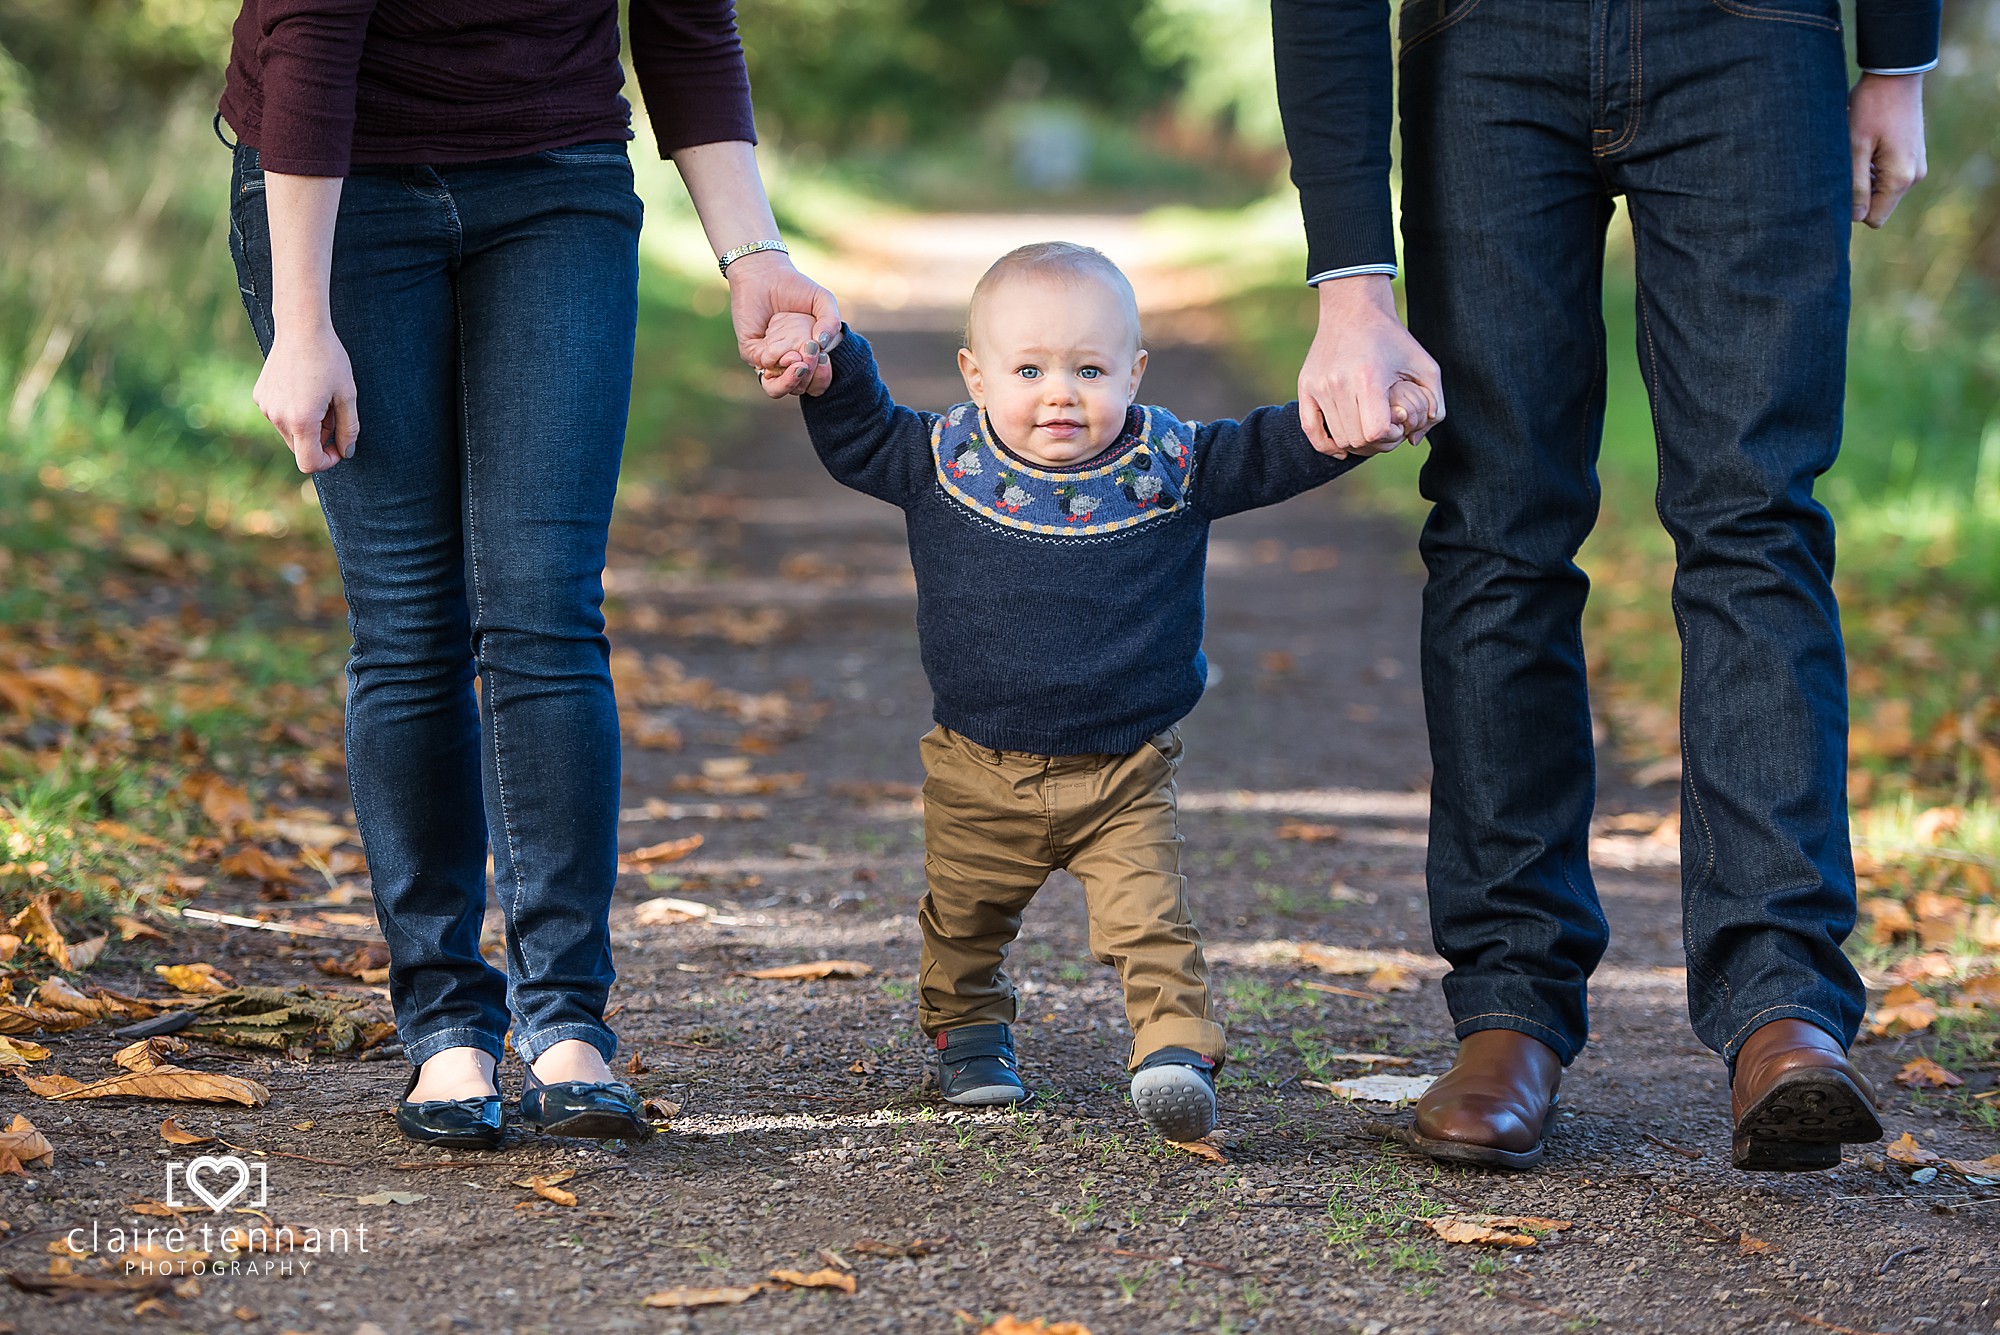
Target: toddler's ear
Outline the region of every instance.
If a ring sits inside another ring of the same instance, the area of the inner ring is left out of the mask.
[[[1131,372],[1127,393],[1128,401],[1136,401],[1139,388],[1148,364],[1149,352],[1142,348],[1136,353]]]
[[[974,403],[984,409],[983,376],[969,348],[961,347],[957,355],[959,368],[969,396]]]

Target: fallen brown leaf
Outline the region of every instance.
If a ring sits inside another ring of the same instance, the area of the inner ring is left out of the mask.
[[[857,1291],[857,1281],[854,1276],[831,1268],[826,1268],[808,1274],[797,1270],[785,1269],[773,1269],[769,1273],[771,1279],[782,1285],[797,1288],[833,1288],[851,1295]]]
[[[1091,1331],[1081,1323],[1061,1321],[1051,1323],[1042,1319],[1024,1320],[1007,1313],[981,1329],[976,1335],[1092,1335]]]
[[[24,1039],[16,1039],[0,1035],[0,1069],[26,1067],[30,1062],[46,1059],[50,1053],[48,1048]]]
[[[80,1084],[65,1076],[49,1077],[73,1085],[50,1094],[37,1087],[36,1077],[21,1076],[24,1085],[54,1102],[111,1097],[130,1097],[171,1101],[236,1103],[252,1107],[262,1107],[269,1099],[269,1090],[256,1082],[222,1074],[202,1072],[161,1064],[146,1070],[133,1071],[88,1084]]]
[[[1905,1064],[1894,1078],[1897,1084],[1907,1088],[1949,1088],[1963,1085],[1963,1079],[1935,1061],[1926,1057],[1917,1057]]]
[[[89,1015],[39,1006],[25,1006],[10,1004],[0,1004],[0,1035],[21,1035],[40,1031],[58,1033],[83,1027],[93,1022]]]
[[[84,1087],[82,1082],[63,1074],[33,1075],[25,1070],[17,1069],[15,1073],[23,1086],[33,1093],[43,1098],[52,1099]]]
[[[1938,1003],[1922,996],[1914,986],[1905,983],[1889,991],[1876,1006],[1869,1032],[1876,1037],[1891,1036],[1928,1029],[1938,1016]]]
[[[1340,826],[1302,822],[1286,822],[1279,825],[1274,832],[1276,838],[1314,843],[1336,842],[1344,838],[1344,832]]]
[[[1944,1165],[1954,1172],[1967,1177],[1994,1179],[2000,1179],[2000,1152],[1978,1161],[1946,1160]]]
[[[1571,1221],[1529,1216],[1474,1214],[1449,1214],[1421,1221],[1445,1242],[1459,1244],[1478,1244],[1526,1248],[1537,1245],[1539,1235],[1571,1228]]]
[[[1954,1003],[1961,1006],[1980,1006],[2000,1010],[2000,973],[1981,975],[1969,980],[1960,988]]]
[[[641,1305],[650,1308],[691,1308],[741,1304],[764,1290],[768,1286],[759,1283],[747,1285],[704,1288],[678,1288],[659,1291],[648,1295],[641,1300]]]
[[[1886,1148],[1885,1155],[1890,1161],[1915,1167],[1929,1166],[1941,1162],[1941,1156],[1922,1148],[1911,1133],[1906,1132]]]
[[[114,915],[113,922],[119,931],[121,941],[127,942],[142,938],[150,940],[167,941],[167,935],[157,928],[128,914]]]
[[[1368,978],[1365,985],[1369,991],[1381,993],[1399,992],[1416,990],[1420,985],[1401,968],[1392,964],[1386,964],[1374,971]]]
[[[193,994],[218,994],[228,991],[235,979],[209,963],[198,962],[189,964],[155,966],[155,973],[178,991]]]
[[[867,976],[874,971],[871,965],[853,960],[822,960],[772,968],[744,971],[738,971],[738,975],[763,980],[792,980],[855,979]]]
[[[33,1166],[41,1166],[53,1161],[53,1146],[24,1115],[16,1114],[5,1130],[0,1132],[0,1151],[9,1154],[21,1163]]]
[[[299,879],[292,867],[255,845],[247,845],[218,863],[218,870],[224,874],[257,881],[263,884],[287,886],[297,884]]]
[[[72,969],[71,946],[55,922],[52,895],[48,891],[37,895],[8,921],[8,925],[25,941],[39,947],[60,969]]]
[[[941,1245],[920,1239],[903,1244],[890,1243],[871,1238],[863,1238],[850,1245],[847,1250],[863,1255],[894,1259],[925,1256],[936,1252]]]
[[[578,1198],[572,1192],[562,1189],[561,1184],[575,1177],[575,1170],[565,1170],[551,1174],[537,1174],[525,1179],[513,1181],[513,1186],[529,1190],[539,1197],[565,1207],[575,1207]]]
[[[190,1132],[180,1126],[175,1118],[169,1117],[163,1121],[159,1129],[160,1136],[166,1143],[183,1146],[193,1146],[213,1143],[215,1138]]]
[[[185,1040],[169,1035],[147,1038],[131,1044],[114,1054],[113,1059],[114,1064],[128,1071],[139,1072],[153,1071],[170,1066],[169,1058],[189,1052],[189,1045]]]
[[[702,834],[695,834],[682,839],[667,841],[638,849],[627,855],[625,860],[633,867],[643,871],[683,859],[701,847],[706,840]]]
[[[1209,1162],[1217,1164],[1227,1164],[1229,1160],[1225,1149],[1211,1136],[1192,1141],[1166,1141],[1172,1147]]]

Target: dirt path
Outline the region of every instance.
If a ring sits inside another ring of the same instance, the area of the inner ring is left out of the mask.
[[[270,1083],[273,1102],[259,1111],[181,1110],[181,1124],[267,1157],[269,1212],[296,1227],[367,1229],[365,1254],[259,1257],[294,1272],[205,1278],[135,1324],[170,1331],[429,1331],[970,1332],[1000,1313],[1081,1322],[1096,1333],[1154,1331],[1964,1331],[2000,1328],[2000,1198],[1851,1161],[1838,1173],[1752,1178],[1729,1170],[1723,1069],[1686,1027],[1672,855],[1635,834],[1601,841],[1602,890],[1617,940],[1595,988],[1597,1040],[1567,1077],[1565,1118],[1542,1170],[1522,1177],[1439,1170],[1362,1132],[1382,1112],[1306,1086],[1363,1072],[1331,1054],[1378,1051],[1412,1059],[1399,1074],[1441,1071],[1451,1050],[1420,898],[1426,756],[1414,659],[1418,573],[1405,531],[1343,511],[1336,487],[1219,526],[1213,551],[1208,648],[1221,676],[1188,724],[1184,787],[1190,869],[1235,1047],[1223,1080],[1225,1166],[1150,1142],[1124,1098],[1122,1016],[1112,978],[1088,958],[1079,889],[1061,877],[1037,901],[1016,958],[1026,1006],[1018,1043],[1037,1102],[1024,1114],[950,1112],[926,1094],[912,994],[921,867],[915,740],[929,724],[898,515],[822,476],[792,410],[775,408],[690,495],[628,505],[614,563],[623,695],[634,733],[683,745],[628,749],[626,847],[703,833],[699,853],[620,888],[616,1020],[645,1092],[681,1104],[672,1133],[623,1153],[516,1132],[498,1160],[408,1146],[385,1114],[404,1078],[401,1063],[205,1061]],[[66,1228],[133,1224],[129,1202],[162,1195],[164,1165],[197,1152],[160,1145],[160,1105],[37,1104],[27,1109],[63,1148],[56,1169],[0,1181],[4,1268],[36,1272]],[[875,343],[904,401],[941,407],[959,395],[939,321],[905,313]],[[774,1267],[819,1270],[826,1248],[853,1264],[857,1294],[765,1291],[738,1307],[646,1311],[639,1299],[670,1287],[752,1284]],[[1193,418],[1251,407],[1203,347],[1159,346],[1148,389]],[[1574,1221],[1531,1251],[1442,1245],[1414,1219],[1444,1211],[1514,1212]],[[91,1332],[126,1323],[139,1293],[54,1299],[0,1290],[0,1318],[21,1332]],[[1875,1043],[1861,1057],[1889,1094],[1888,1126],[1964,1158],[1994,1151],[1993,1135],[1938,1115],[1886,1082],[1901,1057]],[[265,933],[234,933],[209,956],[261,981],[312,981],[322,945],[283,953]],[[874,966],[858,981],[763,982],[735,972],[832,956]],[[1295,941],[1367,951],[1352,978],[1299,967]],[[643,925],[638,906],[661,894],[709,906],[710,917]],[[576,1207],[543,1202],[510,1181],[567,1169]],[[1314,843],[1275,837],[1288,820],[1339,826],[1340,838]],[[65,1046],[72,1067],[102,1062],[116,1043],[98,1035]],[[1400,962],[1410,990],[1370,993],[1367,969]],[[703,804],[762,804],[762,819],[718,819]],[[1644,811],[1657,790],[1613,795],[1606,811]],[[421,1198],[361,1205],[381,1189]]]

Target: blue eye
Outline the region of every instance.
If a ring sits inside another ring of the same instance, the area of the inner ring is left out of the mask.
[[[1039,378],[1041,373],[1039,368],[1031,366],[1024,366],[1018,369],[1017,374],[1023,378],[1031,380]]]
[[[1104,373],[1100,368],[1094,367],[1085,367],[1078,372],[1080,378],[1087,380],[1093,380],[1101,377]]]

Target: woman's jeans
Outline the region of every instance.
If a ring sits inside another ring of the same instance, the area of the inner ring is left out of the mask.
[[[359,438],[353,456],[314,477],[344,581],[352,639],[345,729],[351,791],[391,960],[389,985],[407,1058],[416,1065],[449,1046],[473,1046],[500,1057],[511,1019],[513,1048],[529,1062],[559,1040],[582,1039],[611,1057],[616,1042],[602,1017],[612,972],[607,917],[615,875],[620,743],[601,607],[607,533],[622,449],[633,363],[641,209],[623,143],[595,143],[469,166],[356,168],[343,188],[331,267],[332,318],[358,385]],[[242,293],[258,340],[268,354],[273,338],[270,239],[258,153],[236,147],[230,235]],[[490,838],[494,884],[506,927],[506,974],[480,956]]]
[[[1661,473],[1656,505],[1678,553],[1672,600],[1682,643],[1682,855],[1689,1004],[1697,1035],[1731,1060],[1753,1029],[1778,1018],[1802,1018],[1851,1043],[1864,1008],[1863,988],[1840,948],[1856,917],[1846,816],[1844,656],[1831,580],[1835,535],[1812,485],[1835,459],[1841,430],[1850,228],[1844,56],[1836,0],[1404,0],[1401,24],[1402,207],[1411,330],[1442,365],[1450,417],[1433,435],[1421,490],[1435,504],[1420,543],[1428,567],[1421,660],[1435,768],[1428,878],[1436,944],[1453,967],[1444,987],[1460,1036],[1489,1027],[1522,1031],[1572,1060],[1587,1038],[1586,984],[1608,941],[1588,863],[1594,755],[1580,623],[1588,582],[1573,560],[1596,518],[1605,375],[1601,277],[1613,196],[1624,195],[1635,239],[1640,364],[1652,403]]]

